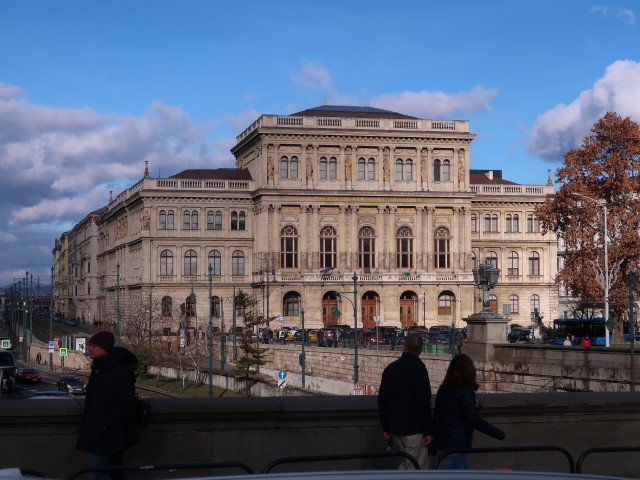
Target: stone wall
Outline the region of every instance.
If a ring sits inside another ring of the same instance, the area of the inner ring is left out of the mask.
[[[607,392],[631,391],[630,351],[601,347],[569,347],[541,344],[506,344],[491,345],[494,352],[488,360],[474,358],[482,391],[489,392],[538,392],[571,391]],[[305,351],[306,363],[306,375],[341,381],[353,385],[354,371],[354,349],[307,347]],[[359,384],[373,387],[368,391],[373,394],[379,383],[383,369],[400,355],[399,351],[392,352],[387,350],[358,349]],[[271,372],[282,370],[293,373],[292,380],[297,379],[300,372],[299,360],[300,346],[286,345],[270,349],[267,366]],[[428,369],[432,387],[434,393],[442,381],[451,358],[450,353],[440,354],[423,353],[421,357]],[[329,393],[347,393],[343,390]]]

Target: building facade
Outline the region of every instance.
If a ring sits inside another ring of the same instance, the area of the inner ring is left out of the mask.
[[[324,106],[287,116],[263,115],[238,136],[232,152],[236,158],[236,169],[188,170],[168,178],[150,178],[148,167],[142,180],[110,201],[98,222],[98,276],[106,285],[98,310],[113,320],[116,302],[123,322],[127,316],[168,334],[182,326],[195,332],[203,329],[209,321],[209,289],[213,297],[211,309],[216,327],[232,318],[232,294],[242,289],[256,298],[258,311],[287,325],[299,326],[303,309],[307,328],[339,323],[369,327],[377,325],[464,325],[463,318],[482,309],[481,292],[475,287],[471,270],[479,263],[490,262],[502,270],[498,286],[490,293],[493,310],[508,313],[514,323],[527,324],[534,307],[548,320],[557,316],[556,241],[554,234],[542,235],[533,212],[553,191],[552,185],[520,185],[503,179],[500,171],[470,170],[471,134],[468,121],[425,120],[374,108]]]

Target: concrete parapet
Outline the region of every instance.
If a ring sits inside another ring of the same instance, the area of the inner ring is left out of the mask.
[[[126,463],[145,464],[208,461],[240,461],[258,471],[275,458],[294,456],[383,451],[385,446],[379,422],[375,396],[314,397],[300,397],[185,399],[150,399],[152,414],[150,426],[142,431],[141,443],[130,450],[125,457]],[[482,416],[505,431],[507,435],[503,443],[476,432],[474,447],[504,446],[556,445],[567,449],[575,459],[584,450],[594,447],[635,445],[640,427],[640,394],[624,393],[548,393],[544,394],[522,394],[480,395]],[[48,477],[63,478],[86,462],[86,454],[74,450],[83,400],[0,400],[0,441],[3,446],[0,467],[30,467],[41,471]],[[497,467],[524,470],[568,471],[567,463],[561,456],[545,452],[478,455],[471,456],[472,467],[493,469]],[[591,473],[640,477],[640,460],[637,455],[608,455],[595,456],[585,466]],[[317,466],[315,468],[383,468],[369,461]],[[175,477],[175,473],[154,471],[154,478]]]

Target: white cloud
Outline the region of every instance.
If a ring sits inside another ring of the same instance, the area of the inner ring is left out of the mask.
[[[352,97],[338,93],[330,73],[326,67],[319,61],[315,60],[303,60],[301,63],[301,72],[291,75],[291,79],[295,85],[300,87],[319,91],[323,96],[322,103],[327,104],[346,105],[356,103]]]
[[[632,116],[636,121],[640,120],[640,63],[628,60],[615,62],[606,68],[604,76],[596,81],[591,89],[583,91],[569,105],[559,104],[541,115],[536,119],[531,129],[528,140],[528,147],[531,152],[551,161],[559,161],[565,152],[580,145],[596,121],[609,111],[616,111],[620,116]]]
[[[370,102],[371,106],[387,109],[422,118],[443,119],[450,119],[461,116],[483,109],[491,110],[490,102],[499,91],[495,89],[487,89],[481,86],[477,86],[469,91],[450,94],[438,91],[428,91],[424,90],[417,92],[408,91],[383,95],[373,98]]]
[[[625,7],[621,6],[613,6],[609,7],[603,6],[593,6],[589,11],[589,13],[601,13],[604,18],[607,18],[608,16],[619,17],[626,17],[630,25],[634,25],[636,20],[635,19],[635,15],[633,11]]]

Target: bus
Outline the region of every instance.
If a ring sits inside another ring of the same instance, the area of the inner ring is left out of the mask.
[[[583,337],[589,336],[592,346],[603,346],[606,344],[605,333],[606,323],[604,318],[567,318],[555,319],[553,323],[553,344],[562,345],[567,335],[574,335],[574,343],[579,343]],[[625,342],[629,342],[629,333],[628,322],[624,326],[624,338]]]

